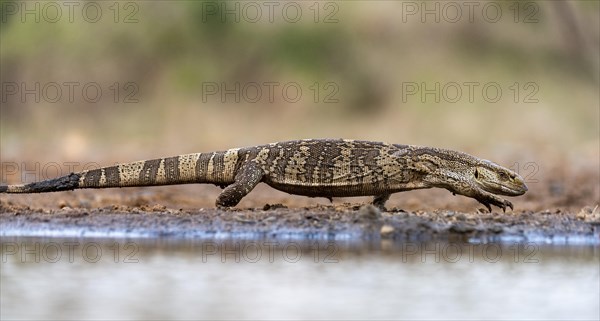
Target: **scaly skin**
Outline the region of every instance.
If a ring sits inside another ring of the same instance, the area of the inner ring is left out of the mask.
[[[219,152],[190,154],[123,164],[71,174],[59,178],[22,185],[0,186],[0,193],[34,193],[70,190],[82,188],[97,188],[204,183],[216,184],[224,189],[215,202],[218,207],[233,207],[260,182],[287,193],[315,197],[375,196],[373,203],[382,209],[391,194],[403,191],[436,187],[446,189],[453,193],[476,199],[491,211],[491,204],[504,210],[508,207],[513,208],[512,203],[497,196],[502,195],[515,196],[524,194],[528,189],[521,176],[510,170],[488,161],[460,152],[435,148],[352,140],[308,139],[252,147],[231,149]]]

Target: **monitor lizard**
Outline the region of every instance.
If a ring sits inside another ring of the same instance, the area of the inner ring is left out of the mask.
[[[187,154],[178,156],[127,163],[74,173],[62,177],[21,185],[0,185],[0,193],[34,193],[53,192],[87,188],[100,188],[205,183],[214,184],[224,189],[216,199],[217,207],[234,207],[259,183],[263,182],[278,190],[293,194],[324,198],[358,196],[374,196],[373,204],[382,209],[392,193],[436,187],[446,189],[453,193],[473,198],[483,204],[491,213],[493,204],[505,211],[507,207],[513,208],[512,203],[495,195],[519,196],[529,190],[519,174],[487,160],[480,159],[462,152],[437,148],[354,140],[330,139],[305,139],[215,152]]]

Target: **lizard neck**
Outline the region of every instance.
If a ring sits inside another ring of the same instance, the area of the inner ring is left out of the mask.
[[[436,148],[428,147],[412,146],[408,145],[399,151],[403,154],[399,160],[402,164],[416,173],[427,187],[437,187],[454,189],[458,186],[468,186],[473,184],[470,176],[470,172],[473,167],[477,166],[480,160],[470,155],[460,152]]]

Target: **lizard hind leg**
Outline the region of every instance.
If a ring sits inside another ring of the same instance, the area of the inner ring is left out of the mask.
[[[250,164],[241,168],[235,177],[235,182],[224,189],[218,197],[216,201],[216,207],[232,207],[237,205],[241,200],[245,196],[262,180],[264,173],[256,164]]]
[[[382,194],[374,197],[372,204],[376,207],[383,211],[386,211],[385,204],[390,197],[391,194]]]

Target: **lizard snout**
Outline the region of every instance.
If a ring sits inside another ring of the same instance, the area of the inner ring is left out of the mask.
[[[502,188],[503,192],[505,192],[505,195],[510,196],[517,196],[522,195],[528,191],[528,188],[523,179],[519,176],[517,176],[511,182]]]

